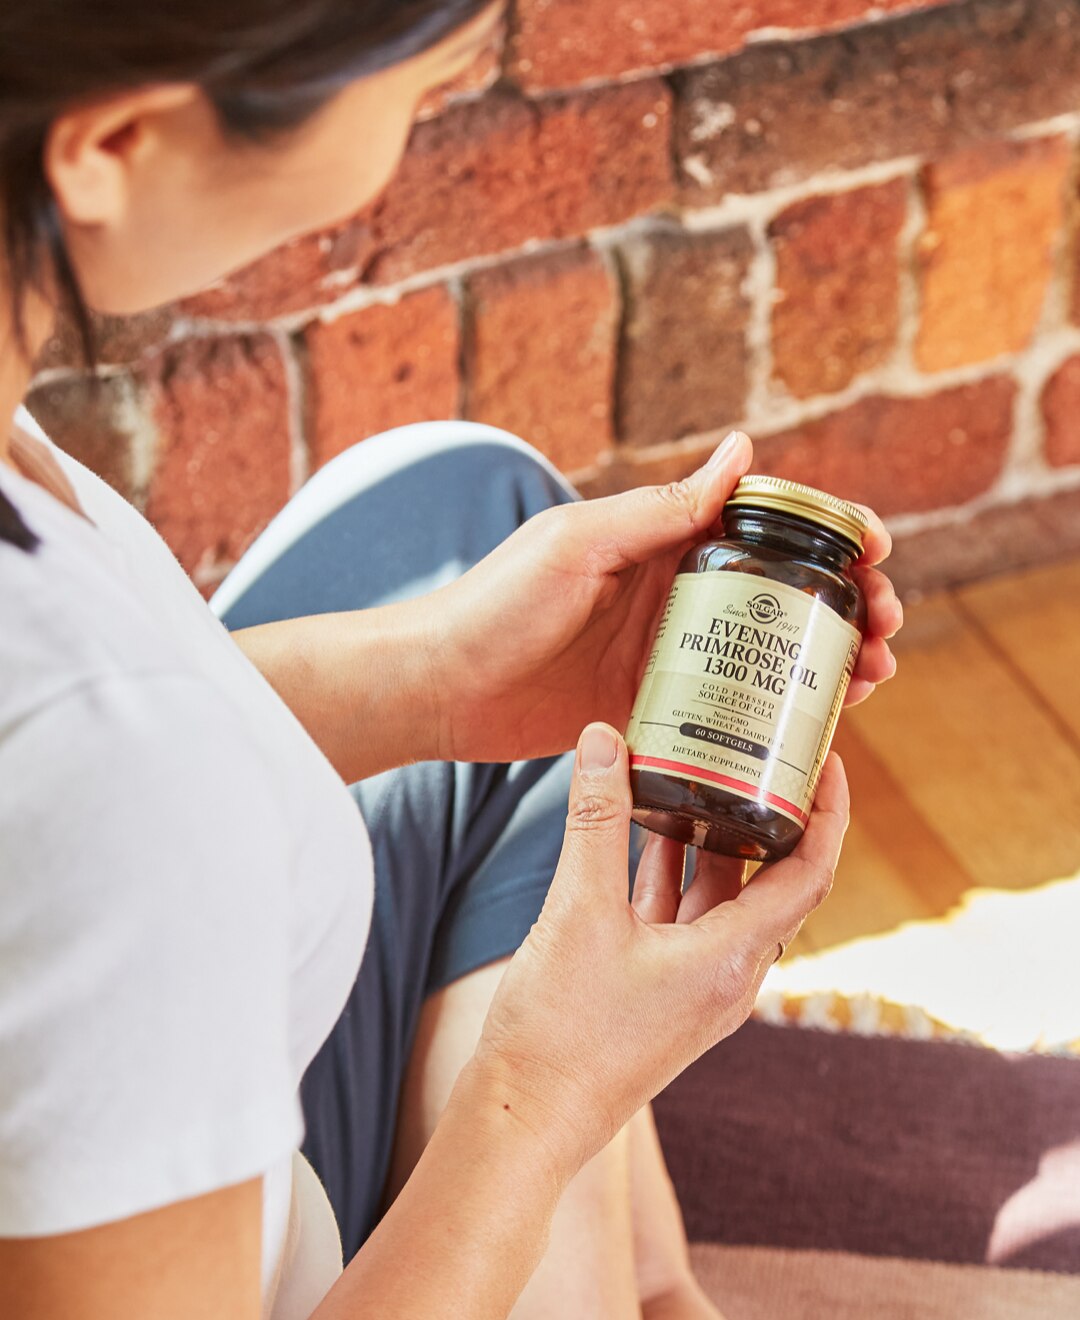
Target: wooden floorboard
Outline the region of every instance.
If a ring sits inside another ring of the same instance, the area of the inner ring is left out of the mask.
[[[808,923],[793,952],[809,952],[947,912],[973,888],[1020,889],[1080,873],[1080,561],[933,598],[909,609],[905,628],[896,641],[899,675],[865,704],[845,713],[836,745],[847,765],[853,798],[853,821],[832,897]]]
[[[1080,559],[1066,564],[991,581],[957,593],[959,607],[1053,713],[1078,749],[1080,749]]]
[[[866,744],[850,725],[841,727],[834,745],[844,761],[852,791],[852,820],[832,896],[808,924],[793,951],[800,953],[827,947],[866,935],[889,931],[905,921],[941,915],[975,884],[972,873],[951,853],[903,791],[886,764]]]

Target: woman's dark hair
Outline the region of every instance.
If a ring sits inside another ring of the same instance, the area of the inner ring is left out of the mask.
[[[93,356],[92,324],[64,247],[58,212],[42,167],[48,127],[66,106],[97,95],[158,83],[198,83],[215,108],[226,133],[258,142],[302,124],[348,83],[402,61],[434,45],[490,5],[491,0],[90,0],[0,0],[0,202],[3,261],[7,268],[17,338],[24,339],[23,306],[29,289],[49,287],[62,313],[74,322],[89,362]],[[0,539],[18,542],[21,535],[10,519],[14,513],[0,492]]]

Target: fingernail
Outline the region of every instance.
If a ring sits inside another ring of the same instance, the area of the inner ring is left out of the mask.
[[[591,725],[583,732],[580,743],[580,767],[582,772],[596,772],[608,770],[613,766],[617,755],[617,743],[610,729],[602,725]]]
[[[740,443],[747,438],[742,432],[733,431],[728,434],[710,457],[705,466],[705,471],[712,471],[726,462]]]

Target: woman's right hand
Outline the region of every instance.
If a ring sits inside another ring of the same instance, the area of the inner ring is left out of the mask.
[[[699,1056],[737,1028],[748,1017],[764,975],[810,913],[828,894],[848,819],[848,786],[839,758],[831,755],[824,769],[808,828],[791,856],[761,868],[743,889],[743,863],[699,851],[693,885],[681,894],[683,849],[671,840],[651,835],[637,873],[632,904],[628,899],[628,856],[631,802],[627,750],[622,738],[604,724],[587,727],[579,741],[561,858],[543,911],[506,973],[493,1002],[469,1073],[494,1087],[501,1102],[545,1141],[562,1175],[569,1176],[615,1135],[634,1113]]]

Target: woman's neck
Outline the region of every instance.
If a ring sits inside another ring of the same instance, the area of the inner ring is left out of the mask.
[[[37,294],[30,294],[25,300],[23,334],[17,334],[8,287],[0,280],[0,463],[39,485],[78,514],[87,516],[69,479],[47,445],[15,425],[14,413],[25,396],[33,374],[33,363],[51,332],[54,318],[51,309]]]
[[[15,411],[24,399],[32,377],[32,363],[48,338],[52,322],[51,312],[41,298],[34,294],[27,296],[24,314],[24,343],[20,343],[16,330],[9,289],[4,279],[0,276],[0,461],[11,467],[15,467],[11,444],[11,426]]]

